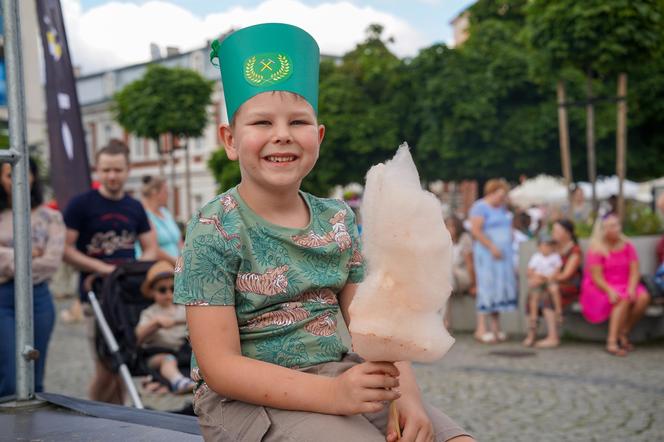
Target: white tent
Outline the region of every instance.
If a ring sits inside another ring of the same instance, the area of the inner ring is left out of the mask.
[[[564,204],[567,198],[567,191],[563,179],[556,177],[545,175],[540,175],[536,177],[525,181],[521,184],[510,191],[509,198],[512,203],[523,208],[527,208],[533,205],[547,204],[556,205]]]
[[[567,200],[567,191],[562,178],[545,175],[540,175],[524,182],[510,191],[509,196],[511,202],[519,207],[527,208],[533,205],[564,205]],[[652,203],[652,182],[639,184],[625,179],[623,183],[623,192],[626,199],[630,199],[645,203]],[[601,201],[618,194],[619,181],[617,176],[598,179],[596,186],[597,198]],[[592,196],[592,183],[584,182],[577,183],[581,188],[586,199],[590,200]]]
[[[623,192],[625,199],[631,199],[646,203],[650,203],[652,200],[652,195],[650,191],[638,183],[624,179],[623,186]],[[598,179],[596,183],[597,200],[605,200],[614,195],[618,196],[619,190],[619,181],[618,177],[614,175],[614,176]],[[585,182],[580,182],[579,184],[583,191],[586,199],[590,199],[592,195],[592,188],[591,183]]]

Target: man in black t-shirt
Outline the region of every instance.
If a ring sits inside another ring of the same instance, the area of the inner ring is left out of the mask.
[[[146,214],[140,202],[127,195],[124,189],[129,173],[129,152],[127,146],[119,140],[113,140],[98,152],[96,158],[96,171],[100,185],[99,189],[88,191],[73,198],[65,211],[64,218],[67,229],[64,260],[81,271],[81,283],[80,290],[81,302],[87,303],[87,293],[92,275],[109,275],[118,264],[135,260],[135,242],[139,241],[144,253],[140,259],[149,260],[155,259],[158,246],[155,233],[151,228]],[[93,352],[96,371],[90,387],[90,398],[94,400],[122,404],[124,400],[124,390],[121,379],[118,375],[109,371]],[[94,319],[88,307],[86,313],[89,329],[89,338],[94,339]]]

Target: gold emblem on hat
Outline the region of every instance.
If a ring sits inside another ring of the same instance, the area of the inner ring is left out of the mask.
[[[247,59],[244,64],[244,75],[246,80],[253,86],[262,86],[280,83],[288,78],[292,74],[291,62],[290,58],[284,54],[270,53],[268,54],[261,54],[252,56]]]

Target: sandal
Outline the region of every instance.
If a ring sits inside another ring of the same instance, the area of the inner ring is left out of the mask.
[[[618,343],[619,347],[628,352],[634,351],[635,349],[634,345],[630,342],[629,338],[625,335],[618,337]]]
[[[171,391],[176,394],[185,394],[190,393],[194,390],[196,383],[191,379],[187,377],[181,377],[173,383],[171,387]]]
[[[528,334],[524,340],[522,341],[522,345],[526,347],[533,347],[536,338],[534,334]]]
[[[562,312],[556,312],[555,315],[557,324],[560,325],[564,322],[564,318]]]
[[[483,344],[492,344],[496,343],[496,339],[493,333],[489,332],[486,332],[481,335],[474,334],[474,336],[475,340]]]
[[[605,349],[606,352],[613,356],[622,357],[623,357],[627,356],[627,352],[616,344],[608,344]]]
[[[508,338],[508,336],[503,332],[501,331],[495,334],[495,336],[496,340],[499,342],[506,342]]]
[[[537,318],[533,318],[529,319],[529,324],[526,337],[522,342],[522,345],[526,347],[532,347],[535,342],[537,334]]]
[[[164,394],[170,391],[168,387],[160,382],[155,380],[151,375],[147,375],[141,382],[141,387],[145,393]]]
[[[559,347],[561,341],[557,340],[545,339],[547,338],[544,339],[536,342],[535,344],[535,348],[544,349],[550,349]]]

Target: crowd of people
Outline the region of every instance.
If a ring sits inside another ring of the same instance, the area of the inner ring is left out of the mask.
[[[54,302],[49,283],[58,270],[74,269],[80,277],[75,302],[61,317],[67,322],[84,321],[95,368],[89,388],[89,397],[94,400],[124,404],[124,389],[121,379],[97,354],[95,339],[96,322],[87,296],[95,278],[111,274],[119,265],[140,259],[153,262],[157,273],[149,272],[142,290],[144,295],[155,303],[144,311],[136,330],[139,345],[147,347],[157,344],[161,347],[172,348],[186,340],[183,307],[172,304],[174,264],[182,246],[181,232],[172,215],[166,208],[168,188],[163,178],[147,176],[143,178],[142,201],[138,201],[127,194],[124,187],[129,176],[129,149],[119,140],[112,141],[96,153],[95,164],[98,186],[71,199],[63,214],[45,205],[38,164],[30,157],[29,164],[31,210],[34,343],[40,355],[35,364],[35,391],[42,391],[49,342],[56,318]],[[0,397],[15,393],[15,365],[14,263],[11,197],[11,166],[3,163],[0,173],[0,329],[4,338],[0,341]],[[173,358],[165,354],[154,354],[148,362],[169,381],[171,392],[192,392],[194,382],[173,370]]]
[[[578,243],[573,219],[585,220],[590,214],[587,204],[574,192],[572,218],[550,219],[550,231],[536,224],[538,232],[533,232],[530,217],[526,212],[510,208],[507,198],[509,187],[505,180],[493,179],[486,183],[483,197],[472,206],[466,220],[451,215],[445,221],[453,242],[452,280],[454,296],[469,295],[475,297],[477,315],[474,336],[479,343],[491,344],[508,340],[501,328],[500,313],[517,309],[518,278],[526,278],[528,289],[526,306],[527,324],[523,346],[551,349],[560,345],[560,329],[566,311],[572,303],[579,302],[585,319],[591,323],[609,322],[606,349],[611,355],[624,356],[634,349],[629,333],[643,315],[652,298],[641,282],[636,249],[622,232],[620,221],[615,213],[609,211],[596,221],[585,255]],[[114,140],[97,154],[96,163],[99,186],[73,199],[62,215],[45,204],[37,163],[30,158],[29,173],[31,205],[35,346],[41,355],[35,366],[35,391],[42,391],[48,345],[56,317],[49,282],[61,265],[70,265],[81,273],[78,302],[81,306],[93,350],[95,323],[87,298],[93,276],[110,274],[118,264],[136,259],[159,261],[155,268],[167,270],[148,278],[144,293],[155,301],[155,307],[146,311],[136,331],[140,345],[158,342],[174,349],[185,339],[182,307],[173,305],[173,269],[183,244],[180,228],[167,208],[168,186],[162,177],[144,176],[140,203],[123,191],[129,168],[128,152],[124,143]],[[0,396],[13,393],[15,385],[13,250],[11,200],[11,167],[5,163],[0,170],[0,325],[4,338],[0,344]],[[92,399],[120,403],[125,400],[121,380],[97,357],[89,394]],[[150,365],[161,371],[170,382],[169,387],[150,382],[148,387],[155,391],[191,392],[193,382],[179,373],[169,354],[156,354],[150,360]],[[534,237],[538,240],[538,251],[529,260],[527,274],[519,275],[518,249],[521,242]],[[537,340],[538,325],[542,319],[547,335]],[[447,326],[454,327],[449,308],[444,319]],[[657,248],[660,255],[664,249],[664,237]],[[664,256],[658,256],[658,261],[664,269]],[[664,211],[664,200],[662,196],[659,209]]]
[[[630,331],[643,315],[652,298],[641,283],[636,249],[622,232],[620,221],[614,212],[608,212],[596,221],[585,255],[579,245],[573,220],[587,219],[591,212],[578,195],[573,199],[572,219],[563,218],[551,220],[550,231],[536,224],[538,232],[533,232],[530,217],[526,212],[510,208],[507,198],[509,188],[505,180],[493,179],[486,183],[483,197],[473,205],[466,220],[454,215],[445,220],[453,242],[452,280],[454,296],[469,295],[476,298],[477,321],[474,338],[485,345],[508,340],[500,325],[500,313],[517,309],[518,278],[526,278],[528,288],[526,312],[528,318],[523,346],[551,349],[560,345],[560,330],[567,307],[579,301],[585,319],[591,323],[609,322],[606,349],[611,355],[626,356],[634,347],[629,338]],[[100,186],[73,199],[62,215],[45,204],[37,163],[30,158],[29,173],[31,205],[35,347],[41,354],[35,365],[35,389],[41,392],[49,342],[56,318],[49,282],[61,265],[70,265],[81,273],[78,302],[82,307],[93,354],[95,322],[86,296],[94,276],[110,274],[119,264],[137,259],[156,260],[155,273],[149,273],[143,293],[156,303],[144,312],[136,331],[140,345],[156,342],[175,351],[185,339],[183,307],[173,305],[173,270],[183,244],[180,228],[167,208],[168,186],[162,177],[144,176],[140,203],[124,191],[129,169],[128,151],[124,143],[114,140],[98,153],[95,163]],[[5,163],[0,170],[0,328],[5,338],[0,344],[0,396],[11,394],[15,388],[13,250],[11,200],[11,167]],[[116,403],[125,401],[120,378],[95,357],[95,372],[88,392],[92,399]],[[172,354],[154,354],[148,362],[169,380],[170,385],[147,384],[152,391],[189,392],[194,382],[177,371]],[[518,275],[518,244],[532,237],[537,237],[538,251],[528,260],[528,274]],[[537,340],[539,320],[545,323],[546,336]],[[449,308],[445,318],[446,325],[454,327]],[[658,247],[659,255],[664,249],[664,237]],[[658,256],[658,261],[664,269],[664,256]],[[662,196],[659,209],[664,211],[664,200]]]
[[[573,190],[571,218],[557,216],[548,220],[540,219],[534,224],[527,212],[509,206],[507,197],[509,186],[504,180],[492,179],[485,184],[483,197],[472,206],[465,222],[453,215],[445,220],[453,241],[453,291],[456,295],[467,294],[475,297],[477,319],[474,338],[485,345],[505,341],[507,337],[500,327],[500,313],[517,309],[517,281],[521,278],[527,279],[526,313],[528,318],[523,345],[528,347],[553,348],[560,345],[560,329],[569,306],[579,301],[583,316],[591,324],[609,321],[605,350],[614,356],[625,356],[635,348],[629,337],[632,329],[642,317],[651,300],[651,295],[640,281],[639,259],[635,247],[623,233],[620,220],[615,211],[609,209],[596,219],[585,255],[575,233],[575,221],[585,221],[592,213],[579,188]],[[518,259],[519,244],[530,238],[538,240],[538,251],[529,258],[527,274],[519,274]],[[544,320],[547,336],[537,340],[538,322]],[[659,273],[664,274],[663,256],[658,256]],[[664,214],[664,195],[659,200],[659,208]],[[664,251],[664,236],[657,248]],[[655,284],[662,282],[655,278]],[[450,322],[448,313],[446,323]]]

